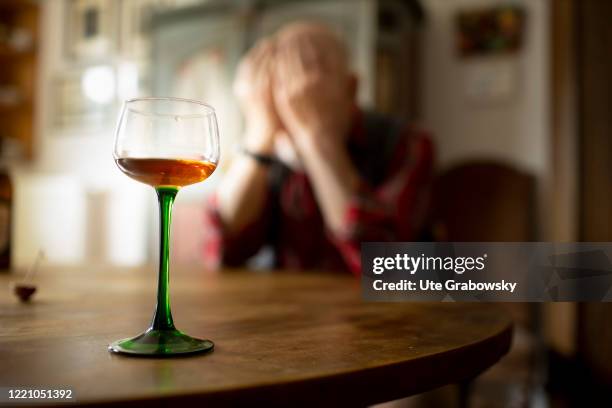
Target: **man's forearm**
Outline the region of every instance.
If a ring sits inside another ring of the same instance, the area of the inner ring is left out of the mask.
[[[226,228],[229,233],[237,232],[247,225],[260,217],[264,208],[268,186],[267,172],[269,167],[257,162],[254,158],[244,155],[240,155],[235,160],[222,182],[218,195],[220,216]],[[269,154],[271,150],[271,144],[269,140],[262,143],[247,143],[245,147],[252,153]],[[253,131],[262,132],[267,131],[258,129]]]
[[[306,137],[298,142],[301,155],[303,161],[318,202],[322,211],[324,220],[329,230],[340,234],[344,228],[346,212],[357,190],[359,182],[359,175],[352,162],[345,146],[335,136],[319,135],[315,137]]]

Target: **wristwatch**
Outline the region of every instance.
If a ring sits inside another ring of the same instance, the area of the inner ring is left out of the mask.
[[[276,160],[273,156],[269,155],[252,152],[245,148],[242,148],[240,152],[252,158],[258,162],[259,163],[263,165],[269,166],[276,162]]]

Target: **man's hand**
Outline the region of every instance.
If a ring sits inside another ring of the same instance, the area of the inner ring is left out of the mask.
[[[234,86],[234,91],[239,101],[246,120],[245,139],[245,148],[254,153],[269,154],[273,152],[276,135],[282,127],[273,102],[272,91],[272,73],[271,66],[275,45],[273,41],[264,39],[248,52],[239,65]],[[267,201],[268,188],[266,175],[268,166],[263,166],[251,158],[241,154],[233,163],[224,179],[224,186],[218,193],[218,211],[226,234],[233,235],[238,234],[248,225],[258,222],[263,216]],[[266,235],[262,233],[258,238],[259,244],[252,242],[246,243],[251,246],[259,246]]]
[[[275,45],[271,39],[263,39],[251,49],[243,59],[238,67],[237,74],[234,84],[234,92],[238,99],[246,121],[245,144],[248,149],[260,153],[271,153],[274,143],[274,134],[283,127],[280,120],[273,102],[273,92],[272,67]]]
[[[296,41],[289,41],[284,45],[280,42],[275,56],[276,80],[274,91],[274,99],[280,117],[299,150],[302,143],[316,142],[318,138],[329,138],[327,142],[342,143],[349,127],[354,98],[350,84],[350,76],[332,59],[326,57],[312,40],[307,38]]]

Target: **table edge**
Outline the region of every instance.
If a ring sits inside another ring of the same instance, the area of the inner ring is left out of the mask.
[[[335,373],[323,376],[299,378],[270,384],[254,384],[242,387],[233,387],[212,391],[150,396],[108,401],[103,400],[86,402],[83,406],[95,407],[128,406],[136,407],[141,406],[153,407],[174,404],[206,404],[206,406],[252,406],[256,404],[271,406],[335,406],[351,404],[367,405],[389,401],[428,391],[449,384],[458,383],[472,379],[480,374],[500,360],[510,350],[513,334],[513,322],[509,319],[503,328],[497,333],[484,339],[467,344],[454,349],[422,356],[414,359],[360,369]],[[405,376],[407,370],[419,372],[419,376]],[[470,360],[472,364],[459,364],[459,360]],[[338,392],[339,388],[350,392]],[[454,371],[450,371],[448,367],[455,367]]]

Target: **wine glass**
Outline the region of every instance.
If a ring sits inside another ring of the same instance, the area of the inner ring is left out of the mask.
[[[123,105],[116,131],[113,156],[119,169],[131,178],[155,188],[160,207],[160,258],[156,309],[150,327],[143,333],[135,337],[116,341],[108,346],[111,352],[139,355],[162,356],[211,351],[214,346],[211,341],[193,338],[176,329],[172,318],[169,295],[169,253],[171,212],[172,206],[179,188],[206,180],[215,170],[219,157],[219,140],[217,123],[214,108],[197,101],[175,98],[138,98],[126,101]]]

